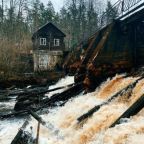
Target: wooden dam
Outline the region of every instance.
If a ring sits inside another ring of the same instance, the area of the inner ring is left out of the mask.
[[[65,62],[64,64],[64,68],[71,73],[75,73],[75,82],[83,81],[84,85],[89,89],[94,90],[98,83],[103,79],[116,74],[116,73],[127,72],[140,66],[144,65],[144,30],[144,4],[143,0],[130,0],[132,1],[124,0],[119,0],[113,7],[118,13],[117,17],[111,22],[106,22],[106,14],[103,14],[101,21],[101,27],[95,34],[90,37],[85,41],[79,44],[76,49],[82,47],[85,51],[81,60],[77,57],[75,57],[71,54]],[[78,52],[78,50],[72,53]],[[109,15],[111,12],[109,10]],[[98,79],[94,79],[94,77],[97,78]]]

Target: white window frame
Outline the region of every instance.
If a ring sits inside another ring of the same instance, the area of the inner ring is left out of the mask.
[[[54,46],[60,46],[60,39],[54,39]]]
[[[40,38],[40,45],[46,45],[46,38]]]

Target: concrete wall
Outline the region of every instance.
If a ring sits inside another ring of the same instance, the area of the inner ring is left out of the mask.
[[[40,50],[36,50],[38,51],[34,51],[33,55],[34,59],[34,71],[43,71],[50,70],[54,70],[56,65],[57,64],[61,65],[62,61],[63,53],[62,51],[56,51]]]

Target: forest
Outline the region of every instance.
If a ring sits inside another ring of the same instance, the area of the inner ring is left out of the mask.
[[[106,3],[100,0],[65,0],[64,4],[60,11],[56,12],[52,3],[50,0],[49,0],[45,6],[40,0],[10,0],[6,1],[2,0],[0,2],[0,76],[4,78],[15,73],[19,73],[24,67],[20,62],[20,56],[27,54],[27,55],[32,53],[32,46],[31,37],[34,32],[41,26],[48,22],[52,22],[62,30],[67,36],[65,40],[66,48],[70,50],[70,51],[74,49],[74,47],[78,42],[83,41],[91,35],[100,27],[101,22],[101,17],[105,11],[107,14],[107,21],[113,20],[116,16],[116,11],[113,9],[113,13],[109,14],[108,11],[112,9],[112,5],[109,1]]]

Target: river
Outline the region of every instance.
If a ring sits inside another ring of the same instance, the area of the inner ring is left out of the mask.
[[[40,126],[39,144],[142,144],[144,140],[144,108],[136,115],[132,117],[128,118],[122,119],[122,123],[112,128],[108,127],[144,93],[144,79],[140,80],[132,91],[131,95],[129,96],[125,94],[114,99],[109,103],[103,106],[96,112],[92,116],[82,123],[78,123],[77,118],[95,106],[100,104],[104,102],[119,91],[128,85],[136,80],[138,78],[128,77],[124,77],[124,75],[117,75],[111,79],[109,78],[98,87],[94,92],[83,95],[83,93],[79,94],[76,98],[72,98],[63,106],[58,106],[49,110],[47,110],[47,114],[40,115],[46,122],[46,126]],[[10,144],[13,139],[24,122],[26,118],[13,118],[5,120],[0,122],[0,144]],[[52,88],[67,85],[73,83],[73,77],[66,77],[54,85],[50,87]],[[37,121],[32,117],[30,123],[26,130],[31,131],[30,127],[32,127],[33,137],[36,137],[37,127]],[[4,105],[8,107],[13,107],[14,101],[9,103],[1,104],[0,105]],[[50,97],[53,93],[46,95]],[[60,92],[66,89],[58,91]]]

